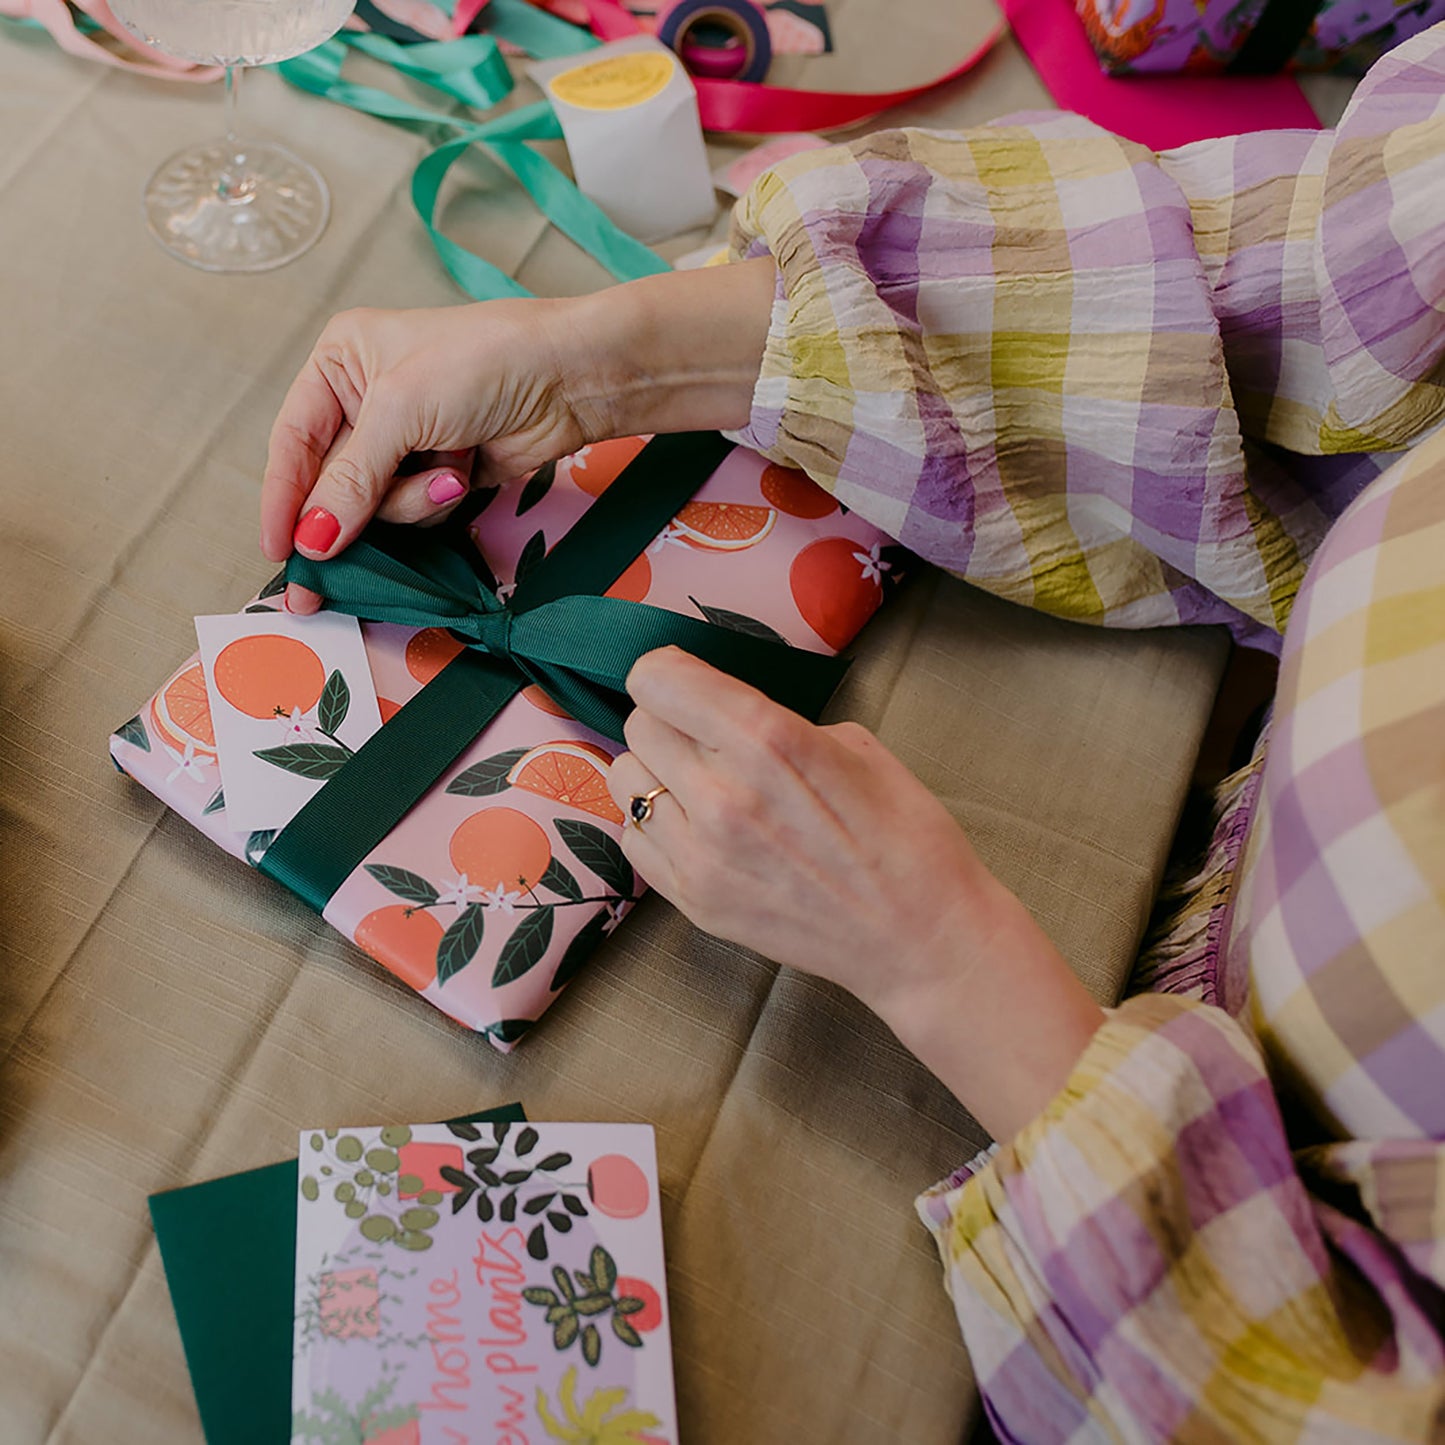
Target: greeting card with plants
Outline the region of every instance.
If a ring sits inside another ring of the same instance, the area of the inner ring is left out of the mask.
[[[654,1132],[646,1125],[461,1123],[302,1131],[298,1185],[292,1441],[302,1445],[410,1445],[507,1438],[599,1445],[677,1445]]]

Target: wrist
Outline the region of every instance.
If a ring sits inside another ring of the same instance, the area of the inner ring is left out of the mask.
[[[579,298],[554,318],[561,328],[556,343],[560,392],[588,442],[638,433],[740,428],[747,423],[769,327],[775,272],[770,257],[752,261],[651,277]]]

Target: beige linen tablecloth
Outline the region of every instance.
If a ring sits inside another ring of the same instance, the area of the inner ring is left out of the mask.
[[[232,608],[268,574],[256,546],[256,494],[268,429],[285,387],[329,313],[349,305],[429,306],[458,300],[412,214],[405,186],[423,143],[412,135],[288,90],[273,74],[253,76],[243,103],[254,126],[288,137],[321,166],[335,191],[331,229],[302,262],[262,278],[213,278],[172,262],[144,236],[137,197],[151,166],[218,125],[220,95],[123,76],[64,57],[45,39],[0,32],[0,1149],[0,1443],[182,1445],[200,1434],[145,1202],[148,1193],[283,1157],[303,1124],[437,1118],[516,1098],[534,1118],[648,1120],[658,1129],[679,1409],[687,1444],[959,1441],[979,1413],[965,1355],[912,1196],[983,1142],[979,1128],[865,1011],[835,991],[692,931],[659,899],[646,902],[514,1055],[501,1058],[388,978],[279,888],[210,848],[108,765],[105,736],[193,646],[192,615]],[[1102,999],[1116,994],[1143,927],[1224,652],[1217,635],[1106,635],[1038,618],[930,574],[875,621],[834,711],[871,725],[947,803]],[[837,0],[838,55],[781,67],[815,86],[883,87],[923,78],[982,36],[990,11]],[[450,228],[541,292],[585,291],[604,279],[481,162],[446,212]],[[949,126],[1047,102],[1019,54],[1007,45],[980,72],[898,117]],[[959,1018],[959,1048],[989,1019]]]

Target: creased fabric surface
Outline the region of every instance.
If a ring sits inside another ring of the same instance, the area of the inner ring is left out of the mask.
[[[645,1120],[657,1126],[680,1416],[687,1445],[914,1442],[956,1445],[979,1413],[966,1355],[937,1282],[933,1249],[905,1206],[918,1189],[984,1142],[981,1132],[873,1018],[838,994],[694,933],[657,899],[640,909],[518,1052],[502,1060],[373,967],[278,888],[217,854],[108,766],[105,737],[194,646],[191,616],[235,607],[272,571],[256,552],[256,501],[266,436],[285,389],[328,315],[349,305],[443,305],[458,300],[415,221],[404,187],[422,140],[287,90],[272,74],[247,75],[242,118],[302,149],[333,186],[333,222],[315,252],[267,277],[210,277],[173,263],[143,234],[137,196],[159,159],[220,127],[220,94],[112,76],[7,31],[0,38],[0,1041],[0,1439],[9,1445],[193,1445],[199,1430],[144,1202],[147,1193],[282,1158],[304,1124],[440,1117],[518,1097],[536,1118]],[[994,867],[1023,895],[1101,999],[1116,999],[1145,922],[1223,657],[1217,636],[1084,634],[926,572],[871,627],[837,709],[876,729],[965,822]],[[918,80],[986,33],[992,12],[872,5],[834,0],[837,55],[781,62],[777,80],[852,89]],[[547,294],[583,291],[606,281],[482,160],[444,209],[447,230]],[[1022,58],[1007,48],[977,78],[908,111],[925,123],[960,125],[1045,100]]]

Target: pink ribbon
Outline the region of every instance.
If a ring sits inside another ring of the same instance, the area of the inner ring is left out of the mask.
[[[63,50],[72,55],[122,69],[163,79],[202,83],[214,81],[223,74],[223,67],[194,65],[190,62],[170,56],[140,40],[116,19],[105,0],[75,0],[75,4],[108,33],[144,59],[133,59],[113,51],[81,32],[65,0],[0,0],[0,14],[9,18],[32,19],[40,23]]]
[[[975,67],[997,43],[1007,27],[999,24],[977,48],[949,71],[923,84],[896,91],[852,93],[809,91],[731,80],[694,76],[702,127],[707,130],[772,134],[836,129],[864,121],[960,77]],[[594,31],[604,42],[642,33],[638,20],[614,0],[582,0],[589,14]]]

